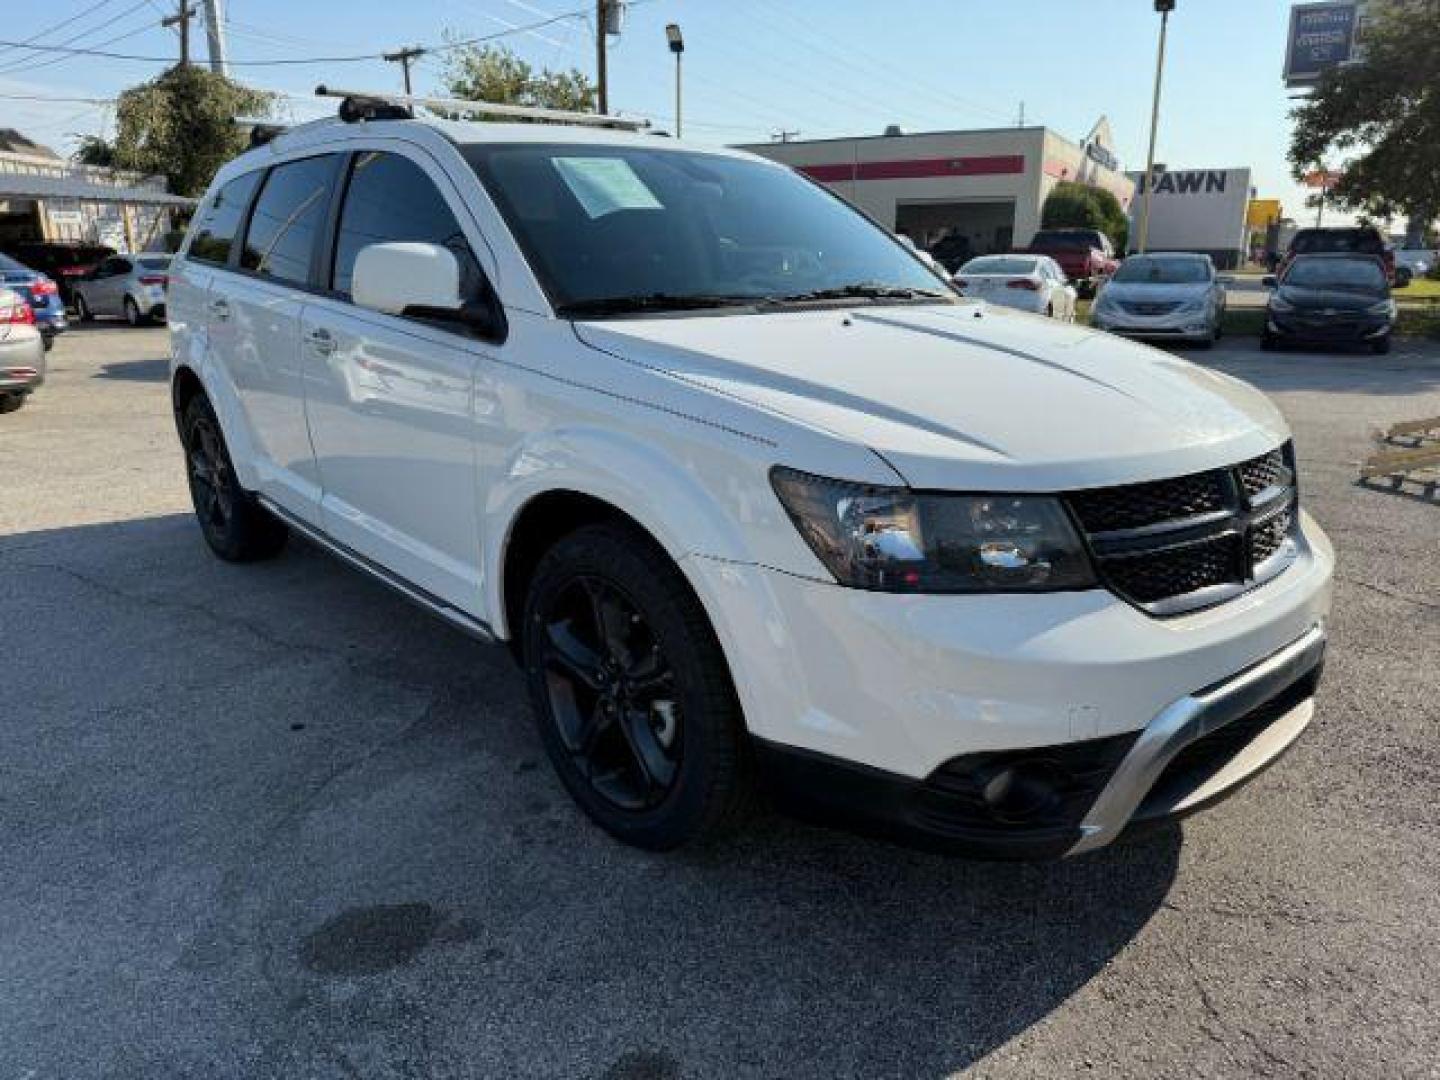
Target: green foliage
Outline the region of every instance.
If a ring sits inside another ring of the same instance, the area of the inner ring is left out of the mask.
[[[1128,238],[1128,219],[1117,198],[1107,190],[1072,181],[1065,181],[1057,184],[1046,200],[1042,212],[1042,228],[1061,228],[1070,227],[1099,229],[1108,235],[1118,251],[1124,251]]]
[[[1289,159],[1297,179],[1335,153],[1357,152],[1327,200],[1381,219],[1405,213],[1422,226],[1440,214],[1440,0],[1389,0],[1384,4],[1373,4],[1367,25],[1365,62],[1335,69],[1319,85],[1307,102],[1296,109]]]
[[[201,195],[220,166],[248,148],[244,132],[232,122],[236,116],[270,117],[276,96],[241,85],[203,68],[175,66],[153,80],[125,91],[117,103],[117,129],[113,165],[149,174],[164,174],[173,193],[192,196]]]
[[[97,166],[113,167],[115,163],[115,146],[99,135],[87,135],[82,137],[71,159],[78,164]]]
[[[587,75],[577,69],[563,70],[537,69],[506,48],[488,45],[473,45],[450,50],[442,80],[447,93],[455,98],[592,113],[596,107],[596,89]],[[455,41],[455,35],[447,33],[447,40]]]

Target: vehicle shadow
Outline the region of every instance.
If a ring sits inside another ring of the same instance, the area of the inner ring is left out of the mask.
[[[1180,829],[1066,863],[981,863],[923,853],[765,814],[734,838],[712,849],[659,855],[621,847],[589,824],[560,789],[532,727],[519,672],[502,648],[483,648],[302,542],[271,563],[234,567],[211,558],[188,515],[2,536],[0,554],[23,587],[0,594],[0,624],[28,626],[10,645],[13,676],[0,717],[0,741],[13,768],[0,844],[0,867],[26,866],[7,914],[25,981],[0,1020],[0,1041],[56,1068],[98,1060],[165,1073],[232,1074],[227,1047],[245,1046],[250,1074],[332,1075],[339,1060],[368,1075],[552,1075],[609,1077],[943,1075],[981,1059],[1060,1007],[1131,942],[1163,903],[1177,871]],[[87,929],[81,936],[48,932],[55,911]],[[148,1033],[143,1051],[115,1035],[138,1024]]]
[[[128,361],[102,364],[93,377],[101,379],[142,382],[167,382],[169,377],[169,362],[164,356],[142,360]]]

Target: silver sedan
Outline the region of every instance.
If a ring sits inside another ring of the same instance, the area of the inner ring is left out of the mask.
[[[106,258],[88,275],[74,285],[76,316],[81,321],[90,321],[96,317],[113,316],[123,317],[134,327],[164,320],[169,271],[172,256],[162,253],[133,255],[116,255]]]
[[[1099,329],[1134,338],[1179,340],[1208,345],[1221,337],[1226,301],[1225,288],[1233,279],[1217,274],[1210,256],[1185,253],[1153,253],[1128,257],[1099,293],[1091,314],[1091,324]]]
[[[42,337],[35,325],[34,314],[26,299],[13,290],[0,287],[0,413],[11,413],[22,406],[31,392],[43,383],[46,370],[46,353]]]

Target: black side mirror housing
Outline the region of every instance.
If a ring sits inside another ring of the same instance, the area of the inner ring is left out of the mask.
[[[1263,278],[1262,283],[1265,288],[1272,289],[1278,288],[1278,279],[1273,275],[1268,275]]]

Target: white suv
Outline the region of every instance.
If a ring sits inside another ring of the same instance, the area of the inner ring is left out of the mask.
[[[339,119],[297,127],[225,166],[213,182],[172,269],[173,398],[200,527],[216,554],[236,561],[272,557],[295,530],[478,637],[508,642],[523,666],[543,742],[564,785],[594,821],[624,841],[658,850],[717,833],[762,789],[789,808],[960,852],[1049,858],[1105,845],[1128,828],[1173,818],[1227,793],[1277,758],[1308,725],[1321,662],[1334,556],[1321,531],[1298,506],[1293,453],[1281,415],[1250,386],[1113,336],[964,300],[887,233],[823,189],[773,162],[648,136],[575,126],[433,122],[351,100]]]

